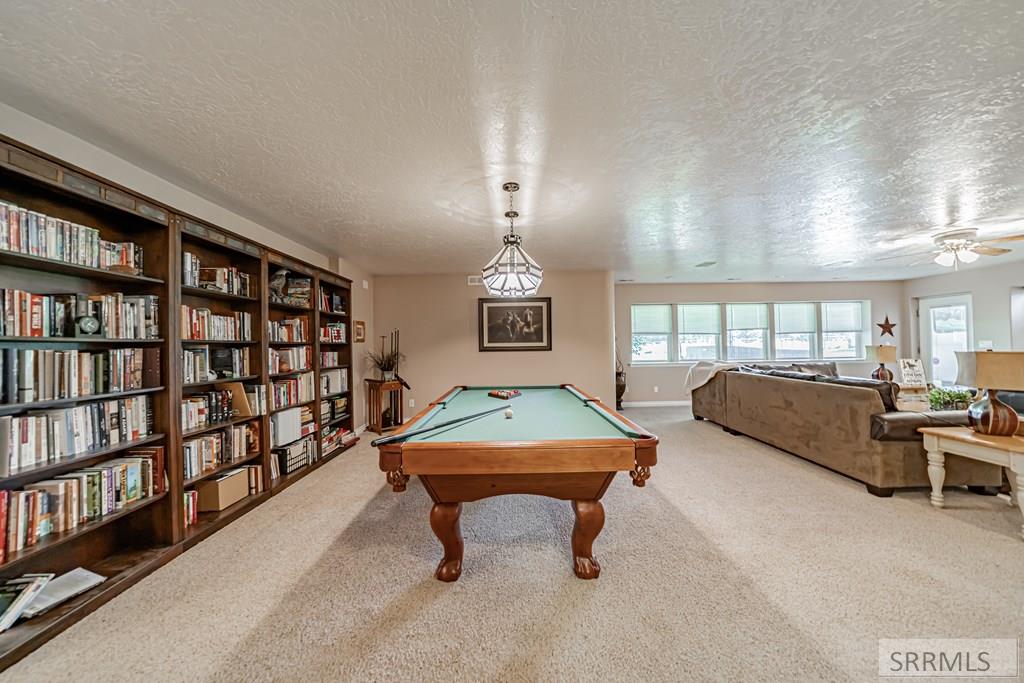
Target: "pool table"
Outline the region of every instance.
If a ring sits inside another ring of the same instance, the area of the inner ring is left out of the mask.
[[[618,471],[628,471],[635,486],[644,486],[656,461],[658,438],[571,384],[548,386],[500,387],[519,390],[521,395],[505,400],[488,395],[494,387],[455,386],[392,434],[372,443],[379,448],[379,464],[394,492],[404,491],[410,476],[417,475],[435,504],[430,513],[430,525],[445,551],[434,575],[441,581],[456,581],[462,573],[463,543],[459,522],[462,503],[504,494],[534,494],[570,501],[576,518],[571,540],[574,574],[582,579],[597,579],[601,568],[592,551],[593,542],[604,526],[605,513],[600,500]],[[474,416],[445,428],[436,426]],[[498,408],[497,412],[478,414]]]

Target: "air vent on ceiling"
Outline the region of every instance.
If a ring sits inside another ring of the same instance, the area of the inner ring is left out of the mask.
[[[713,266],[717,264],[717,261],[705,261],[700,263],[696,264],[695,268],[704,268]]]
[[[467,278],[467,286],[480,286],[483,284],[481,275],[468,275]]]

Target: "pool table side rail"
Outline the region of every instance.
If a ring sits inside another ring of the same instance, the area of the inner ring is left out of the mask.
[[[401,472],[407,477],[414,474],[452,474],[483,471],[495,473],[629,471],[638,466],[648,468],[656,464],[657,437],[572,384],[557,385],[572,389],[635,430],[639,438],[625,437],[633,444],[627,447],[621,439],[537,440],[489,442],[483,447],[480,442],[393,442],[379,447],[379,468],[385,472]],[[397,436],[415,425],[428,413],[469,387],[459,384],[446,392],[393,432]],[[459,454],[458,463],[449,458],[454,452]]]

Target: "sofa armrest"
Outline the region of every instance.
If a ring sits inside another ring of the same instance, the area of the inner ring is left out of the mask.
[[[871,419],[871,438],[878,441],[922,441],[922,436],[916,429],[923,427],[968,426],[967,411],[942,411],[924,412],[898,411],[873,415]]]

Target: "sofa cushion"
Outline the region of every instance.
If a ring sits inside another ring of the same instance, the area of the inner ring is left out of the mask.
[[[830,377],[838,377],[837,365],[833,362],[803,362],[793,364],[792,369],[797,372],[810,373]]]
[[[850,377],[838,377],[818,376],[817,382],[875,389],[878,392],[886,412],[893,412],[897,410],[896,403],[896,399],[898,392],[898,387],[893,383],[880,380]]]
[[[922,436],[916,429],[923,427],[968,426],[967,411],[939,411],[925,412],[898,411],[874,415],[871,419],[871,438],[880,441],[922,441]]]
[[[815,381],[818,376],[814,373],[803,372],[779,369],[773,369],[759,372],[763,374],[776,377],[781,377],[798,380],[811,381]]]
[[[998,391],[997,396],[1000,401],[1012,407],[1020,414],[1024,414],[1024,392],[1004,391]]]

